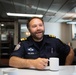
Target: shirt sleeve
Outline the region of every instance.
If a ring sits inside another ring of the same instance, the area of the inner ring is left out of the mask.
[[[70,47],[66,44],[62,42],[62,41],[58,39],[57,42],[57,51],[59,55],[60,60],[59,58],[60,61],[60,65],[65,65],[66,58],[70,51]]]
[[[65,57],[69,54],[70,50],[70,47],[66,44],[62,42],[62,41],[58,39],[57,41],[57,45],[58,51],[60,54],[60,55],[64,55]]]
[[[11,56],[23,57],[24,55],[24,50],[23,43],[19,43],[21,44],[17,44],[14,50],[11,54]]]

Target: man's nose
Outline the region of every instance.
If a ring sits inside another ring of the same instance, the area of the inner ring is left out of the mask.
[[[40,26],[37,26],[37,29],[40,29]]]

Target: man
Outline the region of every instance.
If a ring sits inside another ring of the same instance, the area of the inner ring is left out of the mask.
[[[14,51],[11,55],[11,57],[9,61],[9,65],[17,68],[29,68],[33,67],[37,69],[44,69],[48,64],[48,59],[51,57],[58,57],[60,61],[60,65],[70,65],[72,62],[74,57],[74,53],[72,49],[67,45],[62,42],[58,39],[53,37],[47,36],[49,35],[44,35],[45,28],[44,27],[44,23],[42,19],[37,17],[34,17],[32,18],[28,21],[27,26],[28,29],[31,34],[32,35],[28,37],[27,40],[23,41],[17,45]]]

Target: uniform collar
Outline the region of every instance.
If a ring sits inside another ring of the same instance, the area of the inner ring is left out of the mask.
[[[32,37],[33,36],[29,36],[27,39],[29,42],[29,46],[30,46],[34,45],[34,41]]]
[[[43,38],[44,36],[43,40],[43,44],[47,44],[51,42],[48,40],[49,36],[50,35],[44,35]],[[27,39],[30,43],[29,42],[30,47],[32,45],[34,45],[34,41],[32,37],[33,36],[29,36]]]
[[[50,43],[49,39],[49,35],[44,35],[44,45],[45,43],[48,44]]]

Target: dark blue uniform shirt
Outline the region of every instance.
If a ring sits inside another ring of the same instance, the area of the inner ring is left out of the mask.
[[[14,51],[11,55],[11,56],[15,56],[27,59],[35,59],[40,57],[43,58],[58,57],[59,59],[60,65],[64,65],[65,63],[66,56],[67,56],[70,50],[70,47],[69,46],[65,44],[61,41],[59,39],[52,37],[47,36],[49,35],[44,35],[44,36],[41,47],[40,48],[32,38],[31,36],[27,38],[27,40],[21,42],[20,45],[16,46],[15,50]]]

